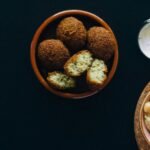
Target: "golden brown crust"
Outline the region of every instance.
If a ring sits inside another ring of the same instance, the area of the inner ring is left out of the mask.
[[[88,45],[88,49],[92,51],[94,55],[100,59],[107,61],[108,60],[112,57],[116,46],[116,43],[114,38],[111,32],[102,27],[95,27],[97,26],[90,28],[88,31],[87,35]]]
[[[91,81],[91,79],[89,73],[87,72],[86,80],[88,85],[91,90],[94,90],[100,87],[102,85],[100,85],[95,82]]]
[[[59,23],[59,24],[57,28],[56,32],[58,39],[62,40],[67,46],[70,50],[78,50],[80,49],[85,45],[87,33],[86,29],[82,22],[74,17],[68,17],[64,19]]]
[[[40,43],[38,47],[38,53],[37,53],[39,60],[44,67],[50,70],[56,69],[60,69],[64,67],[63,66],[68,59],[69,59],[70,55],[68,50],[60,40],[50,39],[46,40],[45,40]]]
[[[69,69],[68,65],[69,67],[69,64],[77,61],[79,55],[84,55],[86,53],[91,53],[87,50],[82,50],[80,51],[75,54],[66,62],[64,66],[64,71],[65,69],[66,74],[72,76],[70,73]],[[80,75],[81,74],[77,75],[80,76]]]

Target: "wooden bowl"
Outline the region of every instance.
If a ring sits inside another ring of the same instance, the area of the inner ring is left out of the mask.
[[[136,107],[134,122],[134,127],[136,140],[138,144],[140,150],[150,150],[150,133],[147,129],[145,125],[144,118],[144,111],[143,111],[145,103],[148,101],[150,101],[150,82],[149,82],[144,89],[140,97]]]
[[[143,103],[140,110],[140,127],[143,135],[145,139],[149,145],[150,147],[150,133],[147,129],[144,122],[144,111],[143,113],[144,104],[148,101],[150,101],[150,90],[149,93],[148,93],[143,101]]]
[[[80,10],[66,10],[68,11],[63,11],[55,14],[44,21],[37,30],[35,34],[34,35],[32,42],[31,41],[30,56],[31,64],[34,72],[41,84],[49,91],[57,95],[65,98],[78,99],[85,98],[93,95],[97,93],[105,87],[106,87],[113,77],[115,73],[117,67],[118,61],[118,46],[117,41],[115,37],[113,32],[107,23],[99,17],[89,12]],[[101,88],[94,90],[90,90],[86,87],[88,86],[81,86],[80,90],[74,91],[76,92],[71,92],[61,91],[54,89],[50,86],[49,85],[45,79],[44,71],[41,69],[36,56],[37,47],[39,43],[40,42],[45,39],[50,38],[57,38],[55,37],[56,27],[57,25],[62,18],[68,17],[69,16],[74,16],[80,19],[85,24],[86,28],[88,28],[95,25],[104,27],[110,31],[111,31],[116,41],[116,45],[113,58],[112,59],[110,70],[108,76],[108,77],[105,83]]]

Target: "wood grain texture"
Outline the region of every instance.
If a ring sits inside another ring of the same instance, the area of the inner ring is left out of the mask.
[[[150,81],[144,89],[141,95],[137,104],[136,111],[135,111],[134,126],[136,140],[140,150],[150,150],[150,146],[147,141],[143,135],[140,124],[141,123],[140,116],[140,111],[142,106],[145,101],[145,98],[150,91]]]

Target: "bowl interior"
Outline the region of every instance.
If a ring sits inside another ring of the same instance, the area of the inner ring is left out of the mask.
[[[56,30],[57,26],[62,19],[66,17],[68,16],[66,16],[64,17],[62,17],[57,19],[51,23],[44,29],[39,38],[37,46],[38,46],[38,44],[42,41],[46,39],[53,39],[51,38],[57,39],[56,34]],[[88,87],[86,83],[86,82],[85,78],[86,80],[85,73],[82,77],[78,78],[77,83],[77,87],[78,87],[80,88],[75,88],[75,89],[68,92],[75,93],[80,93],[85,92],[90,89]],[[86,28],[87,29],[88,29],[93,26],[102,26],[99,23],[94,20],[93,20],[90,18],[85,16],[75,15],[70,15],[77,18],[83,22]],[[46,78],[47,74],[47,72],[50,70],[43,69],[45,68],[41,66],[37,58],[37,64],[41,73],[44,78]],[[107,62],[107,65],[110,71],[112,65],[113,57],[111,60]],[[81,48],[83,49],[87,49],[86,45],[85,47]],[[70,16],[69,14],[68,17]],[[60,69],[59,71],[61,71]],[[65,90],[64,92],[66,92]]]
[[[39,28],[35,34],[32,41],[31,46],[31,63],[34,71],[38,79],[45,88],[50,91],[57,95],[67,98],[71,98],[78,99],[87,97],[92,95],[96,93],[100,90],[104,88],[112,78],[116,70],[116,69],[118,62],[118,49],[117,40],[116,43],[116,48],[114,54],[114,55],[111,60],[106,63],[108,67],[109,70],[108,77],[105,83],[101,89],[94,90],[90,90],[86,84],[85,75],[84,75],[77,80],[77,86],[78,88],[73,89],[75,90],[65,91],[61,91],[54,89],[48,85],[47,81],[45,79],[49,70],[43,69],[45,68],[41,66],[37,57],[37,48],[40,42],[46,39],[53,39],[51,38],[57,39],[56,34],[56,29],[58,24],[63,18],[67,17],[72,16],[77,18],[83,22],[87,30],[91,27],[94,26],[102,26],[109,30],[113,33],[109,26],[100,18],[93,14],[85,11],[75,10],[71,10],[69,11],[64,11],[54,15],[50,17],[46,20],[43,23]],[[87,49],[87,47],[86,46],[81,49],[82,50],[83,49]]]

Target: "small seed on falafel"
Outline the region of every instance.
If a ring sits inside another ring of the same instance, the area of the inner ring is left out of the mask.
[[[57,33],[57,38],[63,41],[65,44],[69,49],[74,51],[79,50],[85,45],[87,33],[86,29],[83,23],[79,20],[74,17],[66,17],[68,18],[64,18],[59,24],[57,28],[56,35]]]
[[[49,40],[45,40],[40,43],[38,47],[38,53],[37,53],[39,60],[43,66],[49,70],[58,69],[62,69],[64,64],[65,64],[65,62],[69,59],[70,55],[68,50],[60,40],[50,39]]]
[[[115,39],[112,34],[111,32],[106,29],[102,27],[100,27],[94,26],[96,27],[91,27],[88,31],[87,35],[88,45],[88,49],[92,51],[94,55],[100,59],[102,59],[106,61],[110,59],[113,55],[116,45]]]

